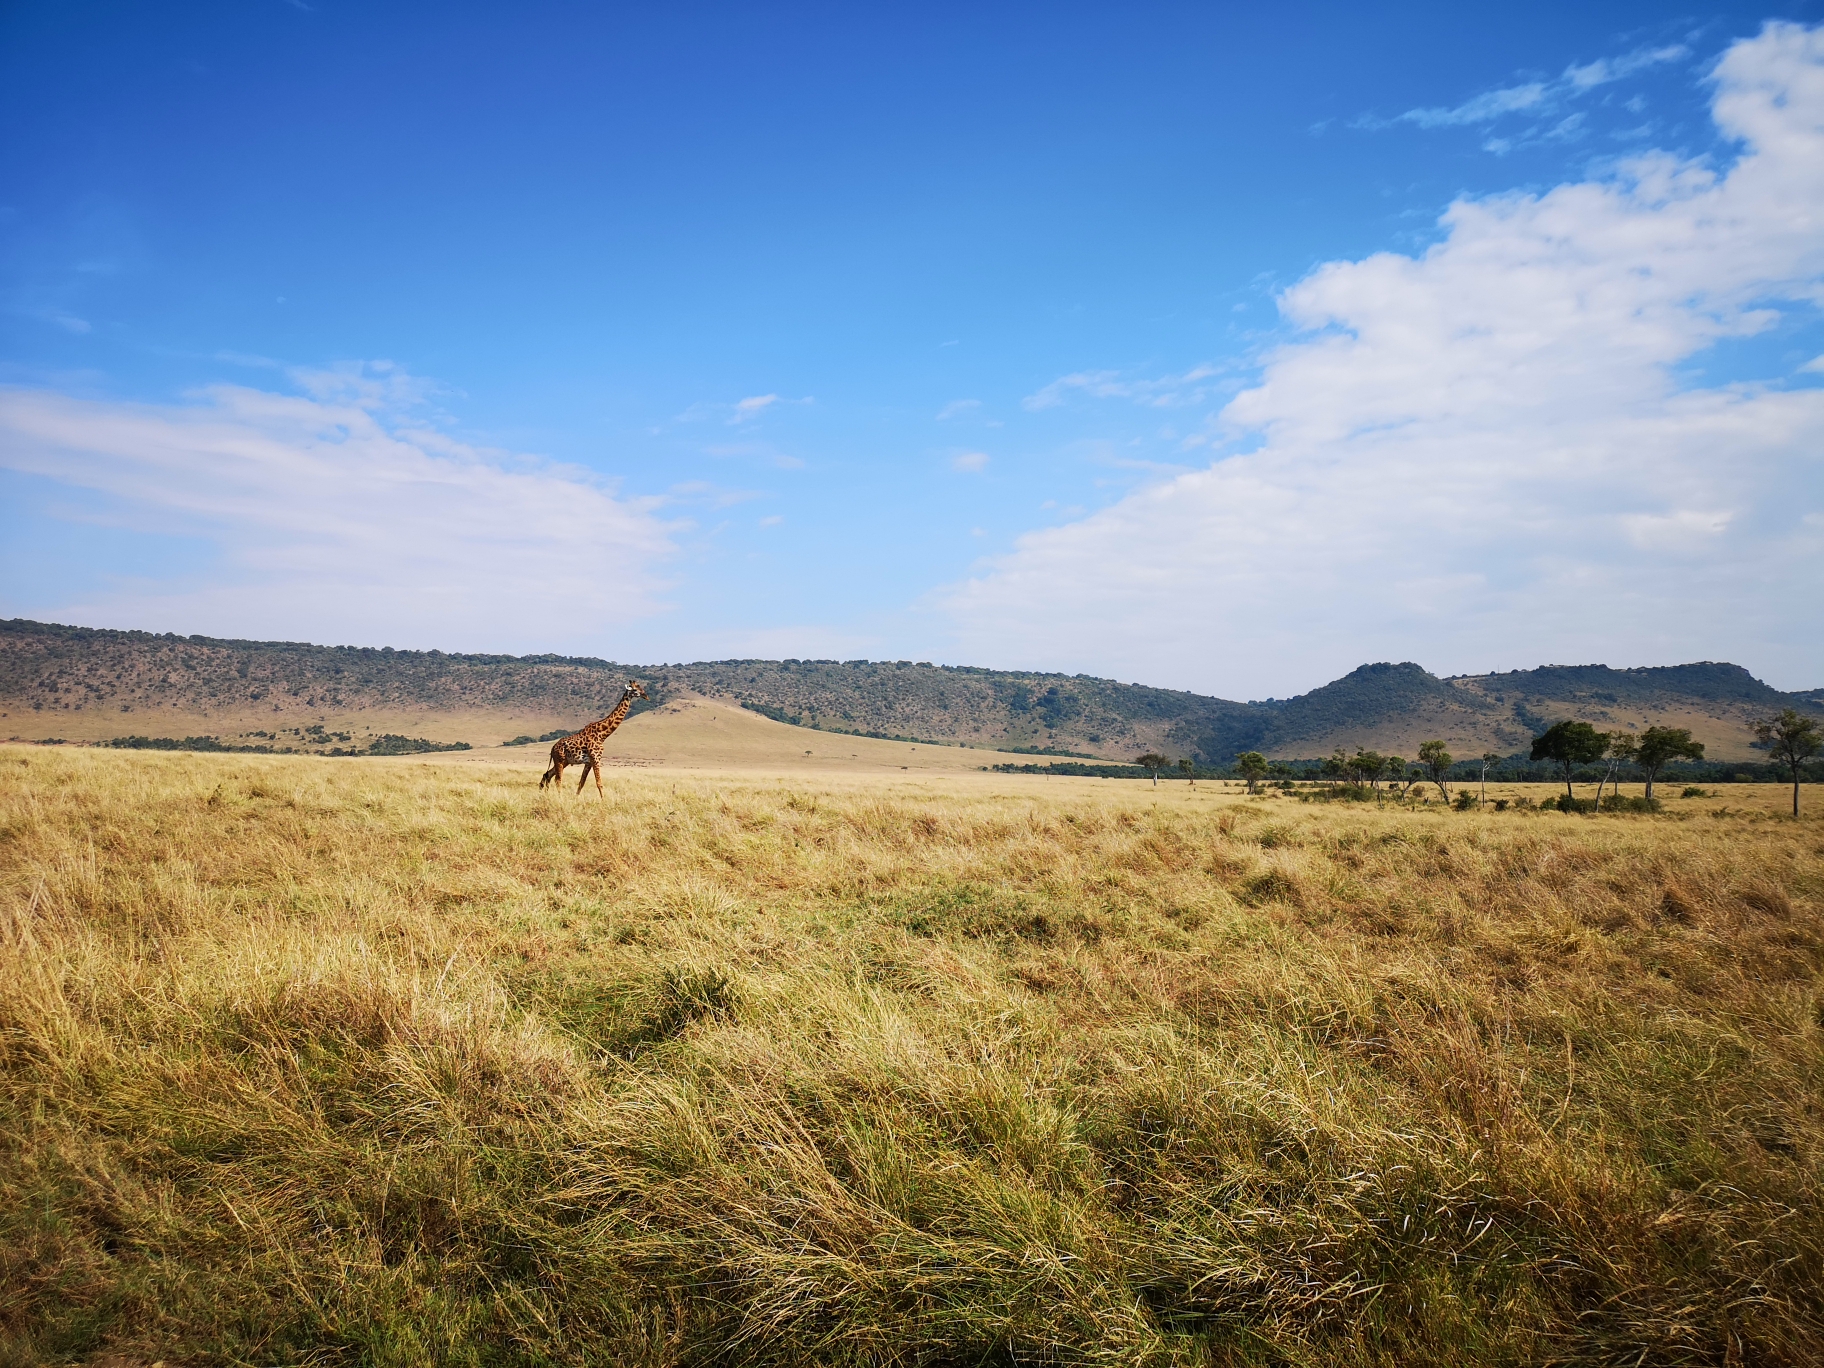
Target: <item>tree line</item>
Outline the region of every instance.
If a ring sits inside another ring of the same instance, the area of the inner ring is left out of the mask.
[[[1651,726],[1640,732],[1601,732],[1584,721],[1564,720],[1553,724],[1533,740],[1529,760],[1553,767],[1566,785],[1566,798],[1575,804],[1573,782],[1580,768],[1601,765],[1595,802],[1600,803],[1605,786],[1622,782],[1624,769],[1644,777],[1646,801],[1652,802],[1655,783],[1670,763],[1703,761],[1706,748],[1684,728]],[[1429,781],[1449,803],[1452,773],[1468,764],[1485,797],[1488,771],[1502,767],[1508,759],[1491,752],[1467,763],[1455,760],[1441,739],[1421,743],[1416,762],[1358,747],[1352,756],[1340,748],[1314,765],[1271,761],[1255,750],[1237,754],[1231,772],[1207,771],[1213,776],[1242,778],[1252,794],[1269,778],[1318,778],[1366,787],[1379,795],[1383,784],[1398,797]],[[1788,708],[1753,725],[1759,746],[1767,752],[1773,768],[1792,783],[1792,815],[1798,816],[1804,763],[1824,750],[1824,731],[1817,720]],[[1192,761],[1148,751],[1133,762],[1157,785],[1160,773],[1174,770],[1194,783],[1200,772]]]
[[[1654,726],[1637,735],[1623,732],[1603,733],[1583,721],[1560,721],[1534,740],[1530,757],[1560,766],[1568,797],[1572,797],[1572,776],[1575,766],[1607,762],[1607,769],[1598,783],[1597,801],[1622,764],[1633,765],[1645,773],[1645,798],[1652,800],[1654,780],[1670,761],[1703,759],[1704,745],[1693,740],[1688,729]],[[1799,816],[1800,787],[1804,762],[1824,751],[1824,734],[1817,720],[1788,707],[1776,715],[1753,724],[1759,746],[1767,752],[1775,769],[1784,770],[1792,785],[1792,815]]]

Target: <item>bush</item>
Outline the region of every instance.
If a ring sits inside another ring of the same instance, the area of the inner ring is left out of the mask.
[[[420,738],[411,738],[394,734],[385,734],[375,739],[364,753],[375,756],[393,756],[455,751],[465,751],[471,748],[467,742],[439,743]]]
[[[1306,790],[1299,794],[1301,801],[1312,802],[1368,802],[1375,798],[1375,793],[1369,786],[1360,784],[1344,784]],[[1290,789],[1294,786],[1289,780],[1269,787]]]
[[[1703,788],[1695,786],[1686,786],[1680,794],[1681,798],[1699,798],[1713,796]]]
[[[1658,812],[1661,807],[1660,800],[1635,796],[1625,796],[1617,794],[1605,797],[1601,803],[1602,811],[1614,813],[1647,813]]]
[[[220,752],[228,749],[216,736],[195,736],[183,738],[151,737],[133,735],[111,739],[103,744],[112,748],[204,752]]]
[[[1457,811],[1466,812],[1476,808],[1479,800],[1475,794],[1465,789],[1458,792],[1454,804]]]
[[[1579,799],[1568,796],[1562,796],[1554,799],[1548,799],[1541,805],[1543,810],[1555,810],[1568,813],[1581,814],[1597,812],[1597,802],[1593,799]]]
[[[504,747],[522,746],[558,740],[573,733],[560,729],[537,736],[523,734],[500,744]]]

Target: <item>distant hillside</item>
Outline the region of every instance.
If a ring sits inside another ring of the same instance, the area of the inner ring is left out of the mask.
[[[1274,756],[1311,756],[1360,746],[1412,757],[1423,740],[1440,737],[1459,757],[1491,752],[1506,755],[1529,749],[1532,738],[1558,719],[1576,718],[1606,730],[1643,729],[1651,724],[1688,727],[1715,759],[1751,759],[1752,722],[1788,705],[1824,716],[1824,703],[1812,693],[1788,694],[1772,689],[1735,664],[1703,662],[1686,665],[1618,670],[1602,665],[1541,667],[1534,670],[1440,679],[1412,663],[1365,665],[1339,680],[1282,704],[1270,704],[1273,720],[1257,735],[1255,748]]]
[[[485,739],[491,729],[503,738],[586,722],[614,705],[627,678],[640,677],[657,703],[691,694],[724,699],[784,721],[820,729],[971,744],[1121,755],[1202,733],[1249,706],[1187,693],[1089,678],[942,667],[909,662],[727,661],[675,666],[630,665],[593,658],[471,655],[191,637],[56,626],[18,620],[0,623],[0,734],[68,734],[72,740],[150,730],[161,716],[168,725],[305,729],[306,722],[400,727],[447,718],[469,729],[438,739]],[[475,727],[488,719],[499,723],[476,737]]]
[[[1357,745],[1416,753],[1416,743],[1403,748],[1404,730],[1415,723],[1429,737],[1479,737],[1505,752],[1529,744],[1533,733],[1500,708],[1410,663],[1363,665],[1337,681],[1287,701],[1254,705],[1249,721],[1256,730],[1246,736],[1237,731],[1204,740],[1206,751],[1251,748],[1273,756],[1313,756],[1326,754],[1339,745],[1351,750]]]
[[[1219,734],[1252,714],[1249,705],[1188,693],[1091,677],[1027,673],[903,662],[715,661],[658,672],[668,689],[678,688],[742,703],[785,720],[823,729],[1039,750],[1078,751],[1094,755],[1128,755],[1135,750],[1173,743],[1186,753],[1202,734]]]
[[[1281,758],[1311,757],[1358,745],[1411,756],[1421,740],[1441,736],[1458,755],[1523,751],[1536,733],[1560,717],[1579,717],[1609,729],[1663,722],[1690,727],[1719,759],[1749,759],[1752,720],[1785,705],[1824,714],[1823,691],[1780,694],[1735,665],[1706,663],[1637,670],[1554,666],[1507,674],[1440,679],[1415,664],[1371,664],[1295,699],[1250,704],[1104,679],[903,662],[743,660],[643,667],[582,657],[473,655],[230,640],[67,627],[18,620],[0,623],[0,735],[97,740],[123,735],[257,737],[282,733],[302,749],[337,731],[355,737],[405,731],[444,742],[487,744],[579,725],[612,707],[628,677],[641,678],[657,703],[692,696],[726,700],[783,721],[827,731],[1124,759],[1149,748],[1221,765],[1248,748]]]

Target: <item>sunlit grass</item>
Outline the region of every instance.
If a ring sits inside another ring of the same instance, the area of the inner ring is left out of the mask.
[[[0,1065],[6,1117],[0,1163],[0,1355],[10,1362],[459,1363],[707,1362],[1810,1363],[1823,1359],[1824,824],[1741,816],[1596,817],[1391,810],[1151,793],[1145,785],[914,794],[869,785],[616,773],[611,802],[540,793],[520,771],[299,759],[62,753],[0,750]]]

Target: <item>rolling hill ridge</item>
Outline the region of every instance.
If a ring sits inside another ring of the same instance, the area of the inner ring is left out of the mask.
[[[1717,759],[1750,759],[1753,720],[1787,705],[1824,717],[1824,690],[1780,693],[1735,664],[1709,662],[1632,670],[1589,664],[1443,679],[1410,662],[1369,664],[1296,698],[1247,703],[1105,679],[901,661],[741,660],[636,666],[591,657],[486,655],[236,640],[75,627],[15,620],[0,622],[0,736],[97,740],[129,735],[289,736],[302,748],[326,745],[323,736],[402,732],[485,746],[581,724],[611,708],[629,676],[645,681],[655,704],[693,696],[737,704],[779,721],[822,731],[1122,760],[1151,748],[1217,765],[1250,748],[1278,758],[1311,757],[1360,746],[1411,756],[1420,741],[1439,736],[1459,755],[1520,752],[1551,721],[1574,716],[1610,730],[1659,724],[1689,727]]]

